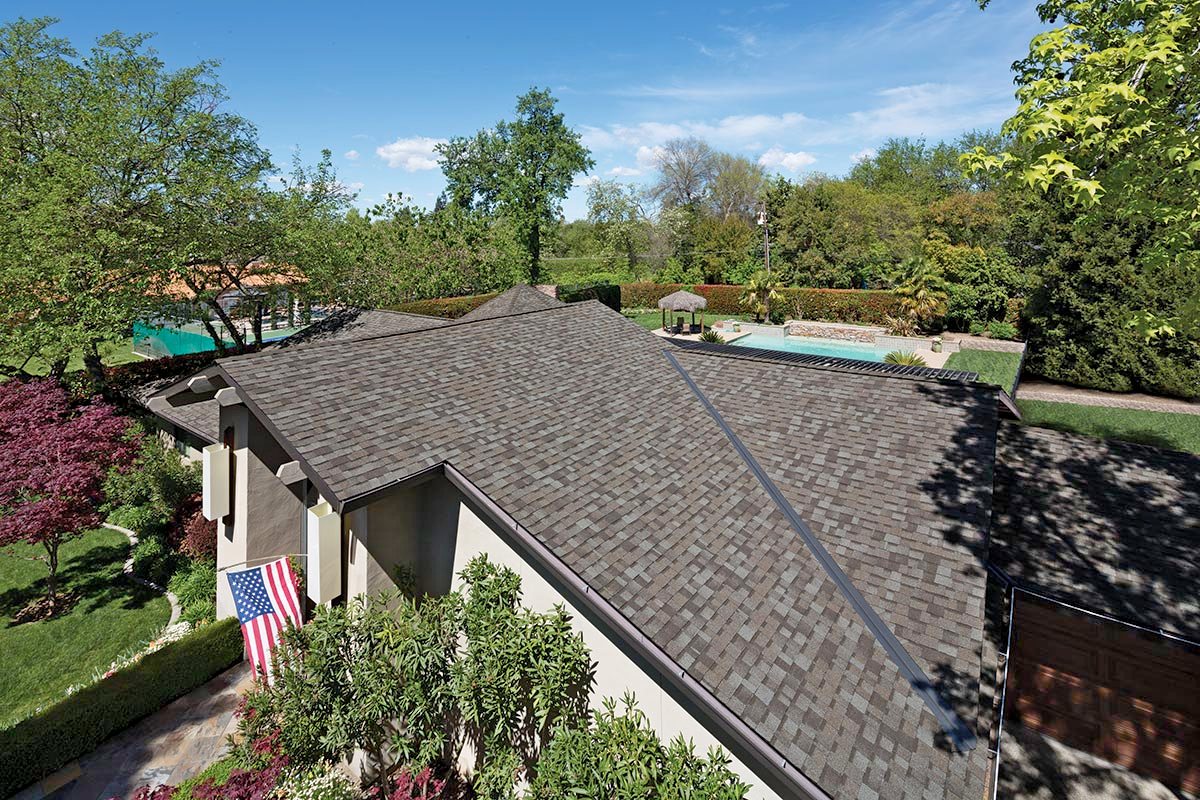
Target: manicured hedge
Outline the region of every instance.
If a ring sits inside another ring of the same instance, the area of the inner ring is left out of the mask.
[[[781,289],[783,297],[782,306],[787,317],[822,321],[882,325],[886,316],[899,314],[900,308],[898,298],[886,291],[797,288]],[[707,312],[714,315],[744,313],[746,308],[740,303],[743,287],[735,285],[697,285],[691,291],[708,299]]]
[[[659,300],[666,296],[687,287],[683,284],[669,283],[637,282],[639,283],[620,284],[620,302],[622,308],[633,309],[643,308],[650,309],[656,309]]]
[[[595,299],[612,309],[619,312],[622,307],[622,291],[620,286],[606,283],[593,283],[562,286],[558,287],[557,296],[560,301],[569,303]]]
[[[794,289],[786,291],[794,292],[789,310],[794,313],[798,301],[801,318],[821,321],[881,325],[887,316],[898,316],[902,313],[899,299],[889,291],[824,289]]]
[[[241,659],[243,654],[243,641],[237,619],[229,618],[203,627],[107,678],[0,732],[0,796],[9,796],[91,751],[108,738],[206,682]]]
[[[708,300],[706,314],[736,314],[745,313],[746,309],[740,302],[743,287],[738,285],[697,285],[690,290],[694,293],[703,296]]]
[[[488,294],[420,300],[391,306],[389,310],[453,319],[457,319],[497,296],[500,293],[488,293]]]

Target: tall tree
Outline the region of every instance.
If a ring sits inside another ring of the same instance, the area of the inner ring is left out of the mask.
[[[656,150],[655,163],[660,175],[650,189],[650,196],[665,209],[681,206],[698,206],[705,200],[715,173],[717,162],[717,155],[707,143],[695,137],[671,139]]]
[[[219,110],[225,97],[211,61],[169,71],[142,35],[107,34],[84,56],[48,32],[55,19],[16,20],[0,29],[0,292],[6,299],[0,314],[0,362],[22,365],[37,356],[63,367],[69,355],[82,352],[92,369],[98,369],[97,342],[121,334],[147,307],[147,293],[158,274],[170,268],[200,240],[185,220],[231,204],[222,200],[257,182],[270,164],[245,119]]]
[[[592,224],[606,255],[623,257],[631,271],[636,270],[639,249],[645,245],[647,220],[639,199],[639,193],[635,187],[622,184],[616,181],[597,181],[588,188],[588,219]]]
[[[525,246],[530,284],[539,282],[543,231],[561,216],[561,203],[573,185],[576,176],[595,167],[589,151],[582,145],[579,134],[565,124],[563,115],[556,111],[556,100],[548,90],[532,88],[517,100],[515,121],[499,121],[494,128],[482,130],[470,138],[457,137],[437,147],[447,182],[446,195],[459,207],[501,213],[512,222]]]
[[[747,221],[752,220],[768,184],[766,170],[760,165],[743,156],[720,153],[714,159],[712,180],[709,189],[709,198],[715,212],[724,222],[739,217]]]
[[[903,195],[923,203],[934,201],[954,192],[969,189],[969,182],[963,175],[959,160],[962,149],[943,141],[931,146],[922,138],[889,138],[875,154],[856,163],[850,172],[849,179],[875,190]]]
[[[1188,290],[1168,308],[1144,309],[1141,319],[1150,334],[1180,331],[1200,339],[1200,125],[1200,7],[1196,3],[1149,0],[1142,2],[1108,2],[1101,0],[1046,0],[1037,7],[1042,22],[1055,26],[1033,38],[1028,55],[1015,64],[1019,108],[1003,129],[1015,138],[1018,147],[997,155],[980,148],[967,155],[965,163],[974,169],[1003,171],[1013,182],[1070,200],[1085,223],[1115,218],[1151,226],[1151,241],[1136,258],[1147,275],[1167,264],[1178,271]]]

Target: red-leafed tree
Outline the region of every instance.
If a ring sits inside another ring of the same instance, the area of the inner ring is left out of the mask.
[[[61,609],[57,577],[59,549],[63,542],[100,523],[98,510],[103,479],[110,467],[133,457],[138,444],[129,434],[129,424],[114,407],[97,399],[85,404],[73,404],[62,386],[51,380],[23,382],[12,380],[0,384],[0,547],[23,543],[42,546],[45,554],[35,557],[45,562],[48,570],[47,593],[26,618],[50,617]]]

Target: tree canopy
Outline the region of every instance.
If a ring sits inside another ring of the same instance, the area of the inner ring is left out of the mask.
[[[515,227],[526,251],[529,283],[540,281],[540,264],[544,230],[559,220],[561,203],[574,183],[576,176],[593,168],[594,162],[578,133],[566,126],[563,115],[556,110],[557,101],[548,90],[533,88],[517,99],[515,121],[499,121],[494,128],[481,130],[472,137],[457,137],[437,147],[447,184],[446,196],[461,208],[503,214]]]
[[[1003,129],[1015,138],[1017,146],[998,152],[976,147],[964,162],[978,171],[1000,171],[1019,184],[1060,197],[1080,210],[1083,221],[1115,218],[1150,224],[1148,243],[1136,257],[1148,272],[1168,263],[1181,272],[1188,289],[1179,303],[1172,309],[1144,309],[1140,318],[1150,333],[1184,332],[1194,338],[1200,336],[1200,131],[1197,125],[1200,114],[1200,8],[1196,4],[1151,0],[1113,3],[1048,0],[1037,7],[1042,22],[1055,26],[1033,38],[1028,55],[1015,64],[1019,108]]]

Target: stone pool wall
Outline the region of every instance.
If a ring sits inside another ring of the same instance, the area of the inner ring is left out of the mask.
[[[804,336],[865,343],[875,343],[876,337],[887,333],[884,328],[809,321],[799,321],[793,320],[786,323],[784,327],[787,335],[792,336]]]

